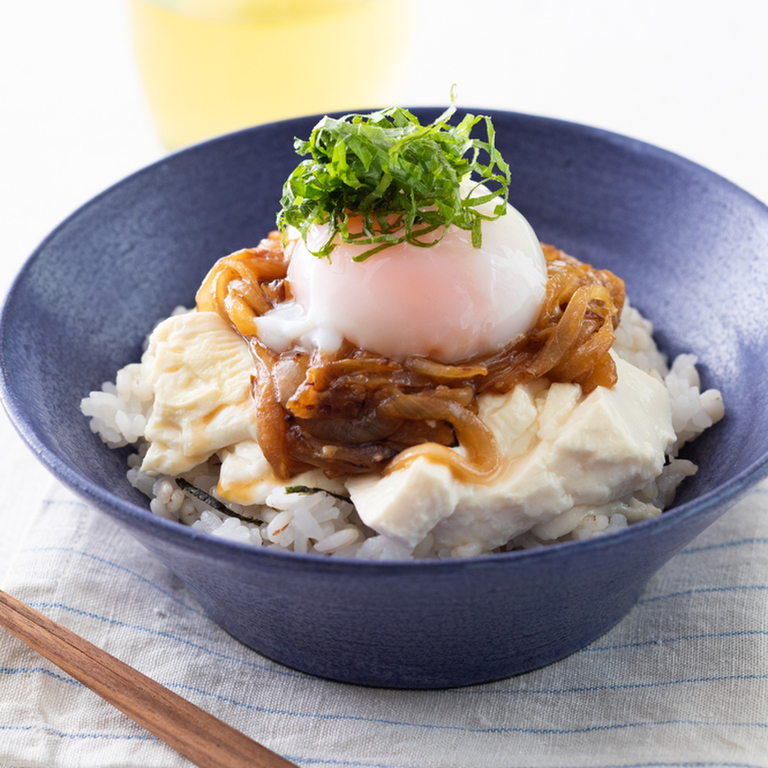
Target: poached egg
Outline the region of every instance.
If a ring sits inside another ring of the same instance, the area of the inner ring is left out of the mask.
[[[312,226],[306,244],[296,231],[288,233],[287,251],[290,257],[288,276],[294,298],[256,320],[260,341],[280,353],[297,341],[304,348],[336,352],[344,338],[366,350],[399,360],[414,355],[449,363],[503,347],[532,328],[545,298],[546,265],[541,246],[529,222],[509,204],[505,216],[482,222],[482,247],[473,247],[470,232],[451,226],[437,245],[422,248],[404,242],[385,249],[359,262],[353,261],[371,246],[341,243],[335,247],[328,260],[311,254],[327,239],[327,227]],[[493,213],[494,201],[479,207],[480,212]]]

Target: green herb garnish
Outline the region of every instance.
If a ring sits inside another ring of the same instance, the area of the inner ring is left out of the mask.
[[[455,127],[447,124],[456,109],[452,106],[431,124],[422,126],[417,117],[405,109],[393,107],[367,115],[353,114],[337,119],[325,116],[314,128],[308,141],[295,139],[294,146],[299,155],[310,155],[298,165],[284,185],[277,225],[284,233],[288,225],[297,228],[306,243],[311,225],[328,225],[328,239],[312,254],[327,258],[338,242],[372,246],[354,260],[361,261],[389,246],[405,241],[421,248],[436,245],[451,225],[471,231],[473,247],[481,246],[481,222],[505,215],[510,176],[509,167],[495,147],[495,131],[489,117],[466,115]],[[488,140],[469,138],[473,127],[484,120]],[[477,207],[497,198],[498,202],[490,215]],[[490,182],[495,188],[472,196],[478,185]],[[459,187],[461,180],[475,176],[471,191]]]
[[[241,515],[230,508],[214,497],[183,478],[177,476],[176,481],[177,486],[184,492],[197,499],[214,509],[226,515],[235,517],[245,522],[251,523],[255,522],[255,519]]]
[[[312,487],[301,485],[296,486],[285,486],[285,494],[297,494],[312,495],[316,493],[324,493],[337,499],[351,503],[351,499],[347,496],[342,495],[319,487]]]

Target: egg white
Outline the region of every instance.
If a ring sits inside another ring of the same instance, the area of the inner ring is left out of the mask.
[[[473,248],[470,232],[451,226],[439,243],[426,249],[404,243],[389,247],[359,263],[353,260],[370,246],[339,244],[327,260],[312,255],[327,235],[322,226],[311,229],[307,244],[298,237],[289,244],[290,262],[287,275],[295,297],[258,320],[258,332],[263,343],[279,352],[294,343],[335,352],[344,338],[364,349],[399,360],[415,354],[448,363],[500,348],[529,330],[537,318],[545,296],[546,266],[540,243],[526,219],[510,205],[505,216],[482,223],[482,247]]]

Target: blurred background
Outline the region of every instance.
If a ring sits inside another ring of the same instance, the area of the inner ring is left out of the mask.
[[[178,147],[230,128],[301,113],[370,107],[378,104],[447,105],[452,84],[456,83],[459,106],[516,110],[599,126],[657,144],[711,168],[763,200],[768,200],[768,157],[764,132],[768,119],[768,4],[760,0],[625,0],[193,0],[7,0],[0,5],[0,217],[0,295],[25,258],[60,220],[107,186]]]

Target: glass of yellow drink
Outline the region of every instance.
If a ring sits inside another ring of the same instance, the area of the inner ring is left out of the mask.
[[[129,0],[132,37],[139,72],[161,140],[169,150],[250,125],[301,115],[387,106],[397,101],[397,91],[410,38],[409,0]]]

